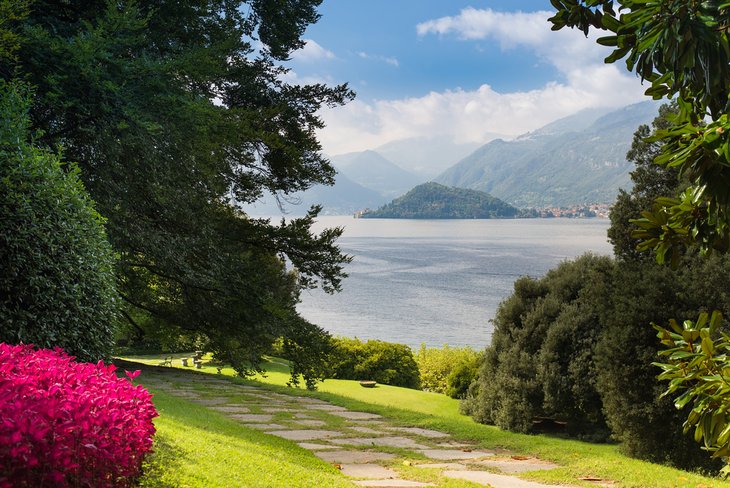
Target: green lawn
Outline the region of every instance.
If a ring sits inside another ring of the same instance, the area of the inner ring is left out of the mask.
[[[145,476],[141,483],[141,487],[160,488],[200,487],[215,488],[249,487],[253,488],[298,487],[349,487],[353,486],[334,467],[320,460],[294,443],[244,427],[240,424],[204,407],[154,390],[154,402],[160,415],[156,420],[155,452],[145,470]]]
[[[578,481],[580,477],[594,477],[617,482],[611,486],[656,488],[673,487],[730,487],[730,483],[707,477],[637,460],[624,456],[616,445],[594,444],[540,435],[523,435],[506,432],[495,427],[479,424],[458,412],[458,402],[443,395],[382,385],[372,389],[362,388],[356,381],[340,380],[327,380],[320,384],[317,392],[295,391],[285,386],[288,379],[288,367],[284,361],[272,358],[265,365],[266,377],[260,375],[250,380],[233,379],[238,382],[258,384],[263,387],[285,393],[315,396],[346,407],[381,414],[400,424],[433,428],[452,434],[455,438],[477,442],[482,447],[492,449],[507,449],[516,454],[536,456],[563,465],[560,469],[532,473],[529,477],[537,481],[588,486],[597,485]],[[159,421],[162,442],[170,442],[178,436],[187,436],[192,434],[183,427],[188,421],[178,415],[172,421],[164,418],[175,410],[168,410],[167,399],[162,396],[163,407]],[[152,364],[159,363],[160,358],[147,356],[126,359]],[[265,447],[273,449],[277,446],[284,450],[290,443],[268,441]],[[217,374],[216,368],[203,366],[202,373]],[[214,462],[209,466],[199,466],[191,471],[203,471],[213,468]],[[202,450],[208,442],[202,434],[198,439]],[[233,370],[224,369],[222,374],[233,376]],[[283,470],[289,469],[289,461],[282,461]],[[181,367],[179,361],[175,361],[175,367]],[[312,456],[302,451],[302,457]],[[299,486],[310,486],[303,481]],[[291,462],[291,466],[298,466],[297,462]],[[257,432],[250,435],[263,436]],[[185,463],[194,461],[186,458]]]

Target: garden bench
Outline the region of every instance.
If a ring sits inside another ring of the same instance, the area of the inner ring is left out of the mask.
[[[172,366],[172,363],[173,357],[171,356],[167,357],[165,357],[163,361],[160,364],[159,362],[159,366]]]

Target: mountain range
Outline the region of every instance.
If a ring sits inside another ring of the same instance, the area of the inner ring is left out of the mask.
[[[610,112],[593,110],[580,112],[510,141],[496,140],[489,142],[433,180],[441,184],[483,191],[519,207],[563,206],[587,203],[613,203],[619,188],[631,188],[630,175],[634,165],[626,161],[625,156],[631,145],[633,134],[639,125],[648,124],[656,117],[658,106],[656,102],[643,102]]]
[[[424,182],[431,181],[447,186],[483,191],[519,208],[562,206],[590,203],[613,203],[619,188],[630,189],[630,174],[634,166],[625,159],[635,131],[639,125],[651,123],[657,113],[659,103],[648,101],[615,110],[595,109],[582,111],[510,140],[499,138],[480,146],[472,144],[458,144],[441,137],[410,139],[392,142],[373,150],[337,155],[330,158],[338,173],[334,187],[319,186],[288,198],[284,209],[292,215],[302,214],[313,204],[322,204],[324,215],[349,214],[367,208],[377,208]],[[275,200],[270,196],[245,210],[253,215],[275,215],[280,213]]]

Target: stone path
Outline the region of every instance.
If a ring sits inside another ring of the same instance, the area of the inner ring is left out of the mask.
[[[415,468],[432,475],[437,469],[442,477],[469,481],[476,484],[498,488],[559,488],[554,486],[523,480],[512,474],[558,468],[554,464],[538,459],[521,457],[480,449],[475,446],[453,440],[449,434],[429,429],[396,425],[377,414],[350,410],[312,397],[286,395],[247,385],[239,385],[224,379],[172,370],[146,369],[144,385],[201,405],[250,427],[295,442],[321,459],[335,465],[358,486],[379,487],[423,487],[440,485],[408,478],[395,468],[405,465],[411,467],[406,471],[413,474]]]

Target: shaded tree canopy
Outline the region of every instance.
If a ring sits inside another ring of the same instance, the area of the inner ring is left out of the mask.
[[[306,217],[279,222],[249,218],[239,205],[256,201],[265,191],[282,195],[333,182],[334,169],[323,156],[314,132],[324,125],[316,113],[321,107],[341,105],[354,96],[347,86],[293,85],[286,82],[284,64],[291,52],[303,46],[301,36],[307,26],[319,18],[316,9],[321,0],[193,0],[184,2],[165,0],[59,2],[55,1],[0,2],[0,28],[7,43],[0,45],[0,75],[5,79],[23,79],[35,87],[35,102],[30,113],[33,128],[42,132],[36,143],[52,148],[63,147],[65,157],[78,162],[85,184],[107,221],[108,236],[119,257],[118,290],[125,304],[125,316],[141,330],[146,322],[174,333],[194,333],[241,371],[254,364],[273,338],[288,333],[297,322],[294,308],[300,288],[320,286],[329,291],[338,290],[347,258],[335,243],[342,229],[329,229],[317,234],[310,229],[320,209],[312,208]]]

